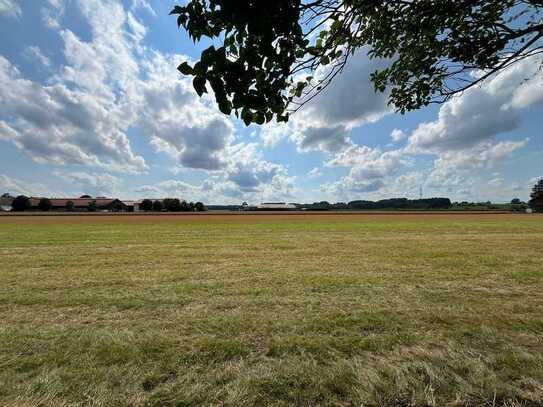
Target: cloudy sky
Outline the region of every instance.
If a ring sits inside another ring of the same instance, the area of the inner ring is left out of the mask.
[[[123,198],[172,196],[209,203],[230,203],[270,201],[311,202],[318,200],[341,201],[395,197],[418,198],[421,186],[425,197],[446,196],[454,200],[510,201],[514,196],[527,200],[530,183],[543,174],[543,76],[535,59],[519,64],[479,87],[448,103],[403,115],[395,114],[386,107],[386,94],[374,94],[368,75],[386,62],[368,60],[363,49],[351,61],[345,72],[327,91],[291,119],[288,125],[247,126],[218,112],[209,99],[199,99],[186,79],[175,70],[180,61],[196,59],[203,46],[193,44],[168,15],[175,0],[0,0],[0,193],[64,196],[84,194],[116,196]]]

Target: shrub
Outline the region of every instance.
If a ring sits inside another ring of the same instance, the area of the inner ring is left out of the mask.
[[[30,198],[27,197],[23,195],[19,195],[14,199],[12,203],[12,207],[13,211],[15,211],[19,212],[24,211],[30,209]]]
[[[163,210],[163,205],[162,201],[158,200],[155,200],[153,203],[153,210],[159,212]]]
[[[46,198],[41,198],[38,205],[38,208],[43,211],[50,211],[52,207],[52,203],[51,203],[50,199]]]
[[[153,208],[153,203],[152,201],[148,199],[145,199],[141,202],[140,207],[141,209],[145,211],[151,211]]]
[[[97,211],[98,208],[97,207],[96,201],[92,200],[94,201],[89,202],[88,206],[88,210],[89,212],[93,212]]]

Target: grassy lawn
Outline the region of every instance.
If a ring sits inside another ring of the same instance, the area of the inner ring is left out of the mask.
[[[543,216],[514,215],[246,216],[0,218],[0,406],[122,406],[263,405],[406,406],[543,405]]]

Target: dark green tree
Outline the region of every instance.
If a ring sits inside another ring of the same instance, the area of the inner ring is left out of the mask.
[[[196,64],[182,63],[178,68],[182,74],[193,76],[193,87],[200,96],[207,92],[207,84],[213,90],[217,105],[224,114],[234,113],[247,124],[253,123],[262,124],[271,120],[286,121],[290,112],[295,111],[329,85],[342,71],[349,58],[360,49],[367,46],[369,58],[389,59],[388,67],[371,75],[376,91],[390,90],[389,103],[402,113],[433,103],[442,103],[454,95],[480,83],[494,74],[519,61],[540,54],[543,50],[542,0],[425,0],[409,1],[387,0],[190,0],[183,6],[175,6],[171,13],[194,41],[209,39],[215,44],[204,50]]]
[[[21,212],[30,209],[30,199],[26,196],[22,195],[18,195],[20,196],[15,197],[12,203],[12,210],[17,212]]]
[[[88,204],[87,210],[90,212],[96,212],[98,208],[97,205],[96,201],[92,200],[94,201],[90,201]]]
[[[149,211],[153,210],[153,203],[152,201],[148,199],[145,199],[141,202],[140,207],[141,209],[145,211]]]
[[[190,211],[190,207],[188,203],[184,200],[183,200],[181,201],[180,202],[180,210],[184,212],[186,212]]]
[[[179,212],[183,209],[182,208],[180,200],[176,198],[172,199],[168,198],[164,200],[164,205],[166,210],[170,212]]]
[[[203,203],[198,201],[194,205],[196,211],[198,212],[202,212],[206,210],[206,209]]]
[[[70,200],[66,202],[66,211],[70,212],[74,211],[74,206],[75,206],[73,201]]]
[[[530,200],[528,204],[532,209],[538,212],[543,211],[543,178],[542,178],[533,186],[531,195],[530,196]]]
[[[514,205],[520,204],[522,203],[520,199],[519,198],[515,198],[511,200],[511,204]]]
[[[41,198],[38,204],[38,209],[40,209],[42,211],[50,211],[52,207],[52,203],[51,203],[50,199],[43,197],[45,198]]]
[[[153,211],[161,212],[163,209],[163,205],[162,201],[158,200],[155,200],[153,203]]]
[[[125,210],[125,207],[122,202],[118,201],[117,201],[113,203],[112,210],[116,212],[117,212]]]
[[[175,212],[179,212],[183,210],[183,208],[182,204],[180,200],[176,198],[174,198],[171,203],[170,208],[171,211]]]

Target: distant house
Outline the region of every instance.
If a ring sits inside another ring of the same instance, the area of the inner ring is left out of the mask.
[[[130,200],[123,200],[122,203],[126,205],[128,213],[129,212],[139,212],[140,210],[140,205],[142,201],[143,200],[136,200],[138,201]]]
[[[118,199],[110,198],[101,197],[97,198],[50,198],[51,206],[51,210],[56,211],[64,211],[69,210],[70,202],[74,203],[71,210],[76,211],[88,211],[92,201],[95,203],[95,207],[97,211],[128,211],[128,206]],[[30,210],[38,210],[39,203],[42,198],[36,197],[30,197]]]
[[[260,203],[262,204],[256,206],[256,210],[263,211],[279,211],[292,210],[296,210],[296,206],[294,204],[290,204],[283,202],[271,202],[269,203]]]

